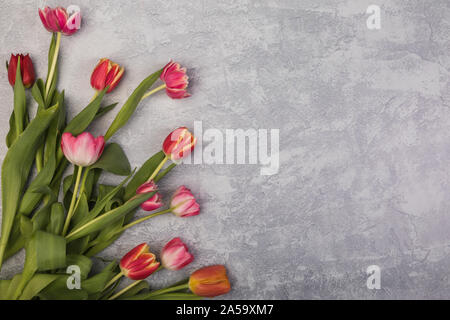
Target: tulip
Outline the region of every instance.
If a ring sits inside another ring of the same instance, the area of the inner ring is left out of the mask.
[[[170,205],[170,211],[177,216],[182,217],[186,217],[198,215],[200,211],[200,207],[195,198],[189,189],[184,186],[180,186],[175,192],[172,198]]]
[[[158,269],[160,263],[156,261],[155,255],[149,252],[149,247],[146,243],[142,243],[134,248],[123,257],[120,262],[120,267],[123,275],[133,280],[141,280],[146,278]]]
[[[159,193],[155,193],[152,197],[143,203],[141,204],[141,208],[146,211],[151,211],[155,210],[159,208],[163,205],[162,201],[162,197]],[[137,194],[149,193],[153,192],[157,190],[157,188],[156,184],[152,181],[145,183],[139,187],[136,191]]]
[[[162,72],[160,78],[165,84],[166,91],[167,95],[173,99],[180,99],[185,98],[191,95],[187,93],[186,89],[188,85],[188,77],[186,74],[186,68],[181,68],[180,64],[171,61],[164,67]]]
[[[42,22],[45,28],[50,32],[58,33],[60,32],[65,35],[69,36],[73,34],[80,28],[81,20],[81,13],[78,11],[73,12],[69,17],[69,15],[65,8],[59,7],[53,9],[47,6],[43,10],[39,8],[39,15]]]
[[[165,245],[161,253],[161,259],[162,265],[166,268],[170,270],[179,270],[191,263],[193,261],[194,257],[188,250],[187,246],[182,242],[180,238],[174,238]]]
[[[14,87],[16,78],[17,67],[19,58],[20,56],[20,66],[22,81],[25,88],[30,88],[33,84],[35,80],[35,74],[33,64],[29,54],[25,55],[21,54],[14,55],[12,53],[8,66],[8,79],[10,84]]]
[[[91,76],[91,86],[98,91],[102,90],[109,86],[107,93],[109,93],[117,86],[120,81],[122,77],[124,72],[124,68],[106,58],[102,58],[95,68]]]
[[[191,274],[189,281],[189,289],[195,294],[199,296],[206,297],[213,297],[228,293],[231,288],[228,278],[226,274],[226,268],[222,265],[215,265],[200,269]]]
[[[89,132],[84,132],[76,137],[75,137],[70,133],[67,132],[62,135],[61,143],[61,147],[64,154],[68,161],[75,165],[86,167],[91,165],[95,163],[100,157],[104,149],[105,143],[103,135],[95,138]]]
[[[190,133],[186,127],[181,127],[176,129],[168,135],[164,141],[162,146],[163,150],[167,157],[174,161],[177,161],[190,154],[193,150],[197,141],[195,137]]]

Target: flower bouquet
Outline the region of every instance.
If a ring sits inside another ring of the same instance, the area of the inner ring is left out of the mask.
[[[4,261],[24,248],[25,254],[23,269],[11,279],[0,280],[0,299],[196,299],[226,294],[230,289],[225,267],[220,265],[206,267],[196,271],[185,281],[166,288],[151,291],[145,278],[162,269],[180,270],[193,260],[193,256],[180,238],[175,238],[164,246],[158,259],[146,243],[140,244],[123,256],[120,262],[112,261],[103,264],[103,269],[94,272],[92,259],[117,239],[128,229],[151,218],[170,212],[179,217],[198,216],[200,207],[191,191],[186,186],[180,186],[174,193],[168,206],[164,209],[163,198],[156,185],[194,148],[196,140],[186,127],[177,128],[167,136],[162,145],[162,150],[149,158],[138,170],[132,170],[126,155],[119,144],[107,142],[129,120],[141,101],[162,90],[172,99],[188,98],[186,69],[172,61],[143,80],[122,106],[104,136],[95,137],[85,130],[117,105],[102,106],[103,97],[117,87],[124,74],[124,68],[108,59],[101,59],[92,73],[91,84],[96,91],[89,104],[72,119],[67,120],[64,102],[65,91],[57,89],[58,59],[62,36],[69,36],[80,30],[81,16],[79,11],[68,13],[67,9],[46,7],[38,13],[44,26],[52,35],[48,56],[48,73],[46,79],[36,79],[32,61],[29,55],[12,55],[7,65],[9,81],[14,90],[14,106],[9,122],[10,128],[6,138],[8,150],[2,165],[2,220],[0,246],[0,268]],[[105,185],[98,182],[103,174],[112,174],[126,177],[117,185]],[[31,95],[37,107],[33,117],[27,104],[26,89],[31,89]],[[150,213],[136,220],[135,213],[140,208]],[[119,284],[126,277],[133,281],[127,286]]]

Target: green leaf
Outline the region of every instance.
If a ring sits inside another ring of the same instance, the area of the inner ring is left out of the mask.
[[[45,288],[58,278],[61,275],[53,274],[35,274],[33,277],[26,286],[23,291],[23,292],[20,297],[19,300],[30,300],[37,295]]]
[[[69,122],[64,131],[65,132],[69,132],[75,136],[81,134],[89,125],[95,117],[100,107],[101,102],[105,94],[107,89],[105,88],[104,90],[100,91],[96,98],[77,115]]]
[[[38,112],[39,112],[44,109],[45,109],[45,102],[43,97],[44,85],[43,81],[42,79],[38,79],[33,86],[31,92],[34,99],[37,102],[38,106]]]
[[[31,238],[33,234],[33,225],[32,221],[28,218],[22,215],[20,217],[20,230],[22,235],[27,239]]]
[[[106,146],[99,160],[89,168],[100,168],[114,174],[124,176],[129,175],[131,171],[131,167],[127,157],[122,149],[119,145],[115,143],[111,143]]]
[[[94,119],[96,120],[97,119],[108,113],[110,111],[114,109],[118,103],[114,103],[110,105],[107,105],[109,106],[99,108],[99,109]]]
[[[56,269],[66,266],[66,242],[63,237],[40,231],[36,231],[30,240],[26,245],[26,256],[22,276],[20,282],[14,290],[12,297],[13,299],[17,299],[22,293],[25,286],[37,271],[44,271]]]
[[[136,173],[132,179],[128,184],[125,189],[125,193],[124,200],[126,201],[130,199],[135,195],[137,188],[143,184],[147,180],[157,167],[164,158],[165,154],[161,151],[160,151],[147,160]]]
[[[68,242],[69,242],[87,235],[93,232],[95,232],[125,216],[128,212],[136,208],[141,204],[153,196],[157,191],[138,195],[135,198],[131,199],[119,207],[107,212],[100,216],[92,220],[70,233],[66,238]]]
[[[149,286],[148,282],[144,281],[141,282],[126,292],[119,297],[118,300],[126,299],[127,298],[132,297],[140,293],[141,291],[150,289],[149,288]]]
[[[161,69],[143,80],[130,96],[116,116],[105,135],[105,140],[109,140],[115,133],[118,130],[125,125],[136,109],[139,103],[144,95],[148,90],[158,79],[163,70]]]
[[[8,148],[14,143],[17,137],[17,133],[15,121],[14,111],[12,111],[9,121],[9,126],[10,128],[7,134],[6,139],[6,144]]]
[[[22,282],[22,274],[17,274],[13,276],[13,277],[8,288],[8,291],[6,295],[8,300],[15,299],[19,296],[15,297],[15,293],[21,284]]]
[[[88,298],[88,294],[86,290],[80,289],[76,289],[70,290],[67,286],[67,281],[69,277],[68,275],[62,275],[39,293],[39,297],[44,300],[85,300]]]
[[[74,227],[77,228],[86,223],[94,219],[99,215],[101,214],[105,207],[111,200],[117,194],[121,191],[124,184],[128,181],[131,176],[131,174],[127,178],[122,181],[119,185],[115,187],[108,193],[103,197],[101,193],[99,196],[99,199],[102,199],[97,202],[95,206],[89,213],[86,218],[83,219]],[[102,189],[101,187],[100,190]]]
[[[51,208],[50,221],[48,225],[47,226],[47,232],[52,233],[57,235],[61,234],[65,220],[65,215],[64,208],[62,204],[58,202],[59,203],[54,203]]]
[[[91,257],[95,256],[106,248],[108,247],[114,242],[121,236],[123,232],[121,232],[108,240],[104,242],[97,244],[88,250],[85,254],[86,256]]]
[[[89,212],[88,201],[87,203],[86,194],[84,193],[79,196],[80,201],[78,206],[75,211],[71,221],[71,225],[76,225],[81,221],[85,219]]]
[[[64,237],[37,230],[26,247],[26,260],[24,269],[28,267],[36,270],[37,271],[44,271],[58,269],[66,266],[66,241]]]
[[[13,280],[0,280],[0,300],[7,300],[8,298],[8,290],[10,285],[12,281]]]
[[[86,280],[82,281],[81,286],[82,288],[90,294],[101,293],[108,282],[117,274],[111,271],[106,271],[95,275]]]
[[[149,297],[148,300],[202,300],[205,298],[196,295],[192,293],[186,293],[178,292],[180,293],[174,292],[176,293],[167,293],[152,297]]]
[[[89,274],[92,267],[92,260],[86,256],[74,254],[70,254],[68,255],[67,256],[67,263],[66,265],[67,267],[71,265],[77,265],[80,269],[81,275],[80,273],[81,279],[87,279]]]
[[[29,173],[34,160],[35,153],[39,145],[38,144],[41,134],[45,131],[58,110],[58,104],[40,113],[33,120],[22,134],[18,138],[8,151],[3,162],[1,183],[2,185],[2,203],[3,207],[2,216],[2,233],[0,243],[0,268],[3,261],[3,257],[9,237],[13,221],[21,199],[23,188],[28,178]]]
[[[14,87],[14,113],[15,125],[18,135],[22,133],[24,130],[26,115],[27,110],[26,109],[26,103],[25,88],[22,81],[20,65],[21,65],[20,56],[18,60],[16,72],[16,79]]]

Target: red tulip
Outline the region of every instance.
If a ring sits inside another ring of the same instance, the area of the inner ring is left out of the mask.
[[[102,136],[95,138],[89,132],[84,132],[76,137],[75,137],[70,133],[67,132],[62,135],[61,143],[61,147],[64,154],[68,161],[75,165],[86,167],[91,165],[95,163],[100,157],[104,149],[105,143],[104,137]]]
[[[12,53],[8,66],[8,79],[12,87],[14,87],[16,78],[17,67],[19,58],[20,56],[20,64],[21,74],[23,85],[27,88],[31,87],[35,80],[35,74],[33,64],[29,54],[25,55],[21,54],[14,55]]]
[[[175,192],[173,196],[170,204],[171,210],[174,214],[180,217],[187,217],[191,216],[198,215],[200,211],[200,207],[195,198],[189,189],[184,186],[180,186]]]
[[[194,257],[188,250],[187,246],[182,242],[180,238],[174,238],[165,245],[161,253],[161,259],[162,265],[166,268],[170,270],[179,270],[191,263],[193,261]]]
[[[162,72],[160,78],[166,85],[166,92],[168,96],[174,99],[180,99],[185,98],[191,95],[187,93],[186,89],[188,85],[188,77],[186,74],[186,68],[181,68],[180,64],[171,61],[164,67]]]
[[[77,11],[69,15],[65,8],[59,7],[53,9],[47,6],[43,10],[39,8],[39,15],[42,22],[45,28],[50,32],[60,32],[65,35],[69,36],[75,33],[80,28],[81,20],[81,12]]]
[[[163,205],[162,201],[162,197],[159,193],[155,193],[152,197],[143,203],[141,204],[141,208],[146,211],[151,211],[155,210],[159,208]],[[157,186],[152,180],[151,182],[147,182],[140,186],[136,191],[137,194],[149,193],[157,190]]]
[[[107,93],[109,93],[117,86],[120,81],[122,77],[124,72],[124,68],[106,58],[102,58],[95,68],[91,76],[91,86],[95,89],[99,91],[104,89],[109,86]]]
[[[177,161],[190,154],[194,148],[197,140],[188,130],[186,127],[181,127],[176,129],[167,136],[163,143],[163,152],[172,160]]]
[[[189,289],[195,294],[199,296],[206,297],[213,297],[228,293],[231,288],[228,278],[226,274],[226,268],[222,265],[215,265],[200,269],[191,274],[189,281]]]
[[[156,261],[155,255],[149,252],[149,247],[146,243],[142,243],[134,248],[123,257],[120,262],[120,267],[124,275],[133,280],[141,280],[146,278],[159,268],[160,263]]]

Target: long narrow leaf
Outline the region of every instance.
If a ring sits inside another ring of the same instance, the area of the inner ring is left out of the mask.
[[[87,235],[93,232],[95,232],[101,229],[105,226],[116,221],[141,204],[153,196],[157,191],[138,195],[135,198],[131,199],[119,207],[107,212],[77,229],[70,233],[66,238],[68,242],[69,242]]]
[[[3,207],[2,216],[2,233],[0,243],[0,269],[2,264],[4,252],[6,248],[14,218],[16,213],[23,188],[27,180],[34,158],[35,153],[38,147],[38,143],[42,133],[46,130],[51,121],[56,114],[58,109],[58,104],[36,116],[24,132],[18,138],[8,151],[3,162],[2,169],[2,177],[1,181],[2,187],[2,203]]]
[[[125,125],[136,109],[139,103],[144,95],[148,90],[158,79],[163,70],[161,69],[143,80],[130,96],[116,116],[105,135],[105,140],[109,140],[114,134],[118,130]]]

